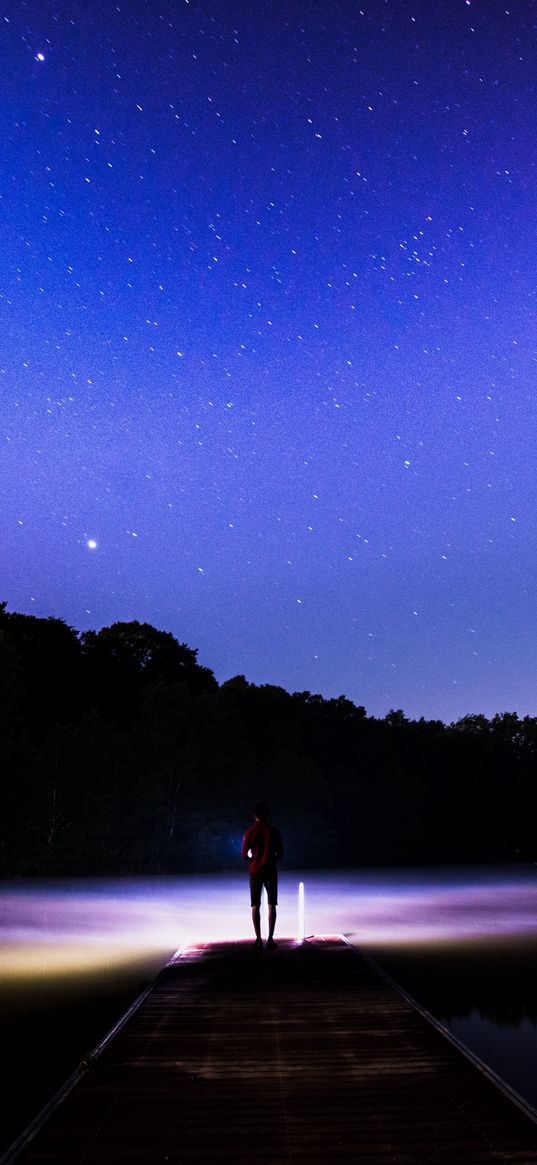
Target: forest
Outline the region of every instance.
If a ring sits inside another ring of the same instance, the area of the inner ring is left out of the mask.
[[[6,603],[0,604],[0,874],[2,878],[217,871],[241,868],[240,842],[255,800],[267,801],[285,840],[285,867],[314,868],[527,861],[535,860],[537,719],[503,711],[492,718],[471,714],[448,726],[438,720],[408,720],[400,709],[376,719],[344,697],[329,699],[307,691],[291,693],[277,686],[251,684],[241,675],[219,685],[210,669],[199,664],[196,651],[165,632],[135,620],[80,634],[61,620],[9,612]]]

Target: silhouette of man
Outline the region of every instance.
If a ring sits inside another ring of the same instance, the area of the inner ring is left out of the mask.
[[[278,879],[276,863],[283,855],[283,847],[279,831],[268,822],[269,810],[266,805],[258,804],[254,808],[255,823],[245,832],[242,844],[242,856],[249,864],[250,887],[252,918],[256,938],[254,947],[262,949],[262,942],[260,924],[260,911],[262,888],[267,890],[269,931],[266,948],[276,947],[273,937],[276,920],[276,911],[278,895]]]

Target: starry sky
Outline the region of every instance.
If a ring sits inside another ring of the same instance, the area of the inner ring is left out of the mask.
[[[194,0],[7,0],[0,17],[0,319],[0,528],[2,595],[10,610],[61,617],[80,631],[134,618],[149,622],[194,647],[220,681],[240,673],[255,682],[348,697],[379,717],[392,708],[449,722],[469,712],[537,714],[535,613],[537,366],[537,2],[528,0]]]

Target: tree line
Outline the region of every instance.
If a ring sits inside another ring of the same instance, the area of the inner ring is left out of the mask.
[[[78,632],[57,618],[39,618],[9,611],[0,603],[0,873],[1,877],[191,872],[240,868],[240,841],[255,800],[268,801],[285,838],[287,866],[338,868],[382,865],[535,860],[537,719],[504,712],[491,718],[471,714],[448,726],[438,720],[408,720],[400,710],[380,720],[345,698],[327,699],[309,692],[290,693],[278,686],[251,684],[241,675],[219,685],[210,669],[199,664],[196,650],[144,622],[118,622],[99,631]]]

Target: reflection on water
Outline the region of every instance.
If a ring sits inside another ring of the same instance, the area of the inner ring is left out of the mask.
[[[384,969],[432,1014],[444,1023],[458,1040],[475,1053],[537,1109],[537,938],[533,927],[524,932],[500,935],[459,944],[433,944],[421,947],[418,958],[411,946],[384,946],[374,951],[374,956]]]
[[[188,942],[249,937],[251,925],[246,878],[234,875],[130,879],[4,885],[0,891],[0,1017],[3,1027],[3,1049],[10,1065],[11,1103],[4,1105],[12,1120],[0,1128],[0,1147],[5,1146],[76,1066],[81,1055],[92,1048],[174,951]],[[278,926],[280,936],[298,933],[298,882],[304,879],[306,892],[306,933],[345,933],[351,941],[367,950],[430,1011],[448,1023],[455,1033],[535,1104],[537,1097],[537,882],[536,870],[473,870],[361,872],[282,874]]]
[[[499,1025],[475,1009],[465,1018],[453,1017],[447,1024],[454,1035],[466,1046],[477,1052],[481,1059],[491,1067],[537,1109],[537,1026],[535,1020],[522,1019],[513,1026],[505,1024]]]

